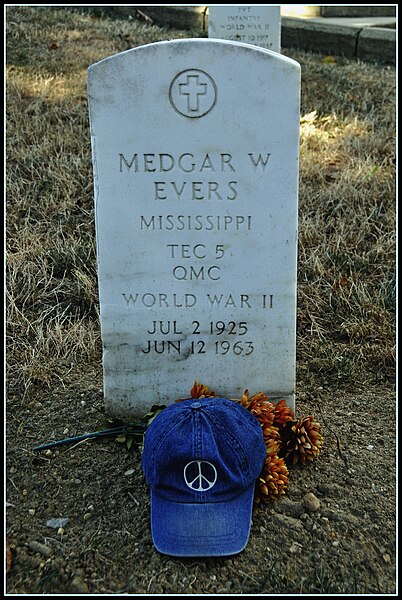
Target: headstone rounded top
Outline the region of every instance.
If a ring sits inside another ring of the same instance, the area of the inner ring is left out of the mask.
[[[178,53],[199,51],[203,49],[209,53],[215,49],[220,51],[224,50],[242,52],[253,52],[256,56],[261,55],[268,56],[276,60],[300,70],[300,64],[296,61],[277,52],[251,44],[243,42],[221,39],[195,38],[187,38],[154,42],[138,46],[102,59],[88,67],[89,72],[98,66],[110,61],[121,60],[126,60],[130,55],[142,53],[146,53],[151,54],[157,51],[172,51],[178,59]]]

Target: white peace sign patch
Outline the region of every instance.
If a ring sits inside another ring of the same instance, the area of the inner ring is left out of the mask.
[[[192,461],[187,464],[184,469],[184,479],[187,486],[192,490],[202,492],[210,489],[215,485],[217,478],[217,471],[213,464],[207,461],[200,461]]]

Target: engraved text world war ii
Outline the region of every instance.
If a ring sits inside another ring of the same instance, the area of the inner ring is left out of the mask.
[[[217,38],[243,42],[256,45],[280,53],[281,23],[280,6],[267,6],[263,5],[241,6],[226,6],[210,6],[208,12],[208,32],[209,38]]]
[[[300,70],[297,62],[255,46],[222,40],[186,39],[145,45],[102,60],[89,68],[89,102],[94,175],[96,228],[105,403],[109,412],[116,415],[137,415],[155,404],[166,404],[187,396],[195,378],[226,397],[239,398],[246,387],[267,392],[271,399],[284,398],[293,406],[295,379],[296,270]]]

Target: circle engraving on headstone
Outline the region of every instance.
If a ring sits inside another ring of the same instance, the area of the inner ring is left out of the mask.
[[[215,82],[206,72],[196,69],[188,69],[177,74],[170,85],[169,92],[169,99],[174,109],[181,115],[192,118],[198,118],[206,115],[212,109],[216,102],[217,96],[217,88]]]

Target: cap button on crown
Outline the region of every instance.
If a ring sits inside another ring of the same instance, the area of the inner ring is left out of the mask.
[[[194,402],[191,404],[191,408],[194,409],[198,409],[202,406],[200,402]]]

